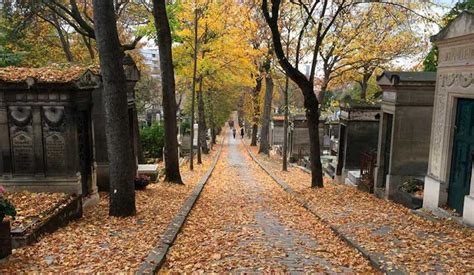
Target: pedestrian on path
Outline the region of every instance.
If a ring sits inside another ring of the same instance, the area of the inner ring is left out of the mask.
[[[240,130],[240,134],[242,139],[244,138],[244,128],[241,128]]]
[[[235,140],[236,136],[236,130],[234,127],[232,131],[233,131],[233,137]]]

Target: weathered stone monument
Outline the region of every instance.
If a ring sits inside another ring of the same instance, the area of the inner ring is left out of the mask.
[[[270,145],[273,146],[283,146],[284,136],[284,116],[278,115],[274,115],[271,122],[270,133]],[[288,129],[289,131],[289,126]]]
[[[377,78],[378,84],[383,90],[382,115],[380,122],[377,161],[377,166],[375,172],[375,192],[378,196],[391,199],[411,208],[421,208],[421,200],[401,190],[400,185],[411,178],[424,179],[428,165],[429,148],[431,129],[431,124],[436,77],[436,73],[422,72],[385,72]]]
[[[96,190],[92,175],[93,171],[92,156],[93,152],[91,144],[92,138],[92,123],[90,116],[92,105],[91,93],[101,84],[99,75],[90,70],[77,68],[66,71],[47,69],[6,68],[0,72],[0,135],[1,147],[0,166],[1,184],[11,191],[23,190],[87,194]]]
[[[304,115],[295,115],[291,117],[292,128],[291,126],[290,136],[289,143],[290,141],[289,150],[289,155],[291,159],[296,160],[301,159],[310,155],[310,146],[309,135],[306,116]],[[319,140],[320,144],[323,145],[324,139],[324,130],[325,120],[320,118],[319,126]],[[323,147],[321,146],[321,152]]]
[[[352,185],[358,185],[360,176],[361,162],[364,154],[372,154],[376,153],[378,141],[378,134],[380,114],[380,107],[371,105],[354,105],[349,107],[341,106],[339,137],[337,152],[338,156],[337,155],[336,177],[339,182],[344,182],[349,172],[353,172],[350,179]]]
[[[107,191],[109,182],[107,148],[105,133],[105,120],[101,95],[102,89],[100,76],[97,68],[70,67],[64,68],[55,66],[35,69],[8,67],[0,70],[0,183],[11,191],[29,190],[39,192],[62,192],[86,195],[97,194],[97,185]],[[129,91],[129,104],[130,132],[133,142],[133,152],[137,153],[138,127],[135,111],[133,87],[139,76],[136,66],[125,59],[124,63]]]
[[[432,41],[436,44],[439,50],[437,79],[432,122],[431,140],[429,158],[428,172],[425,178],[423,207],[433,209],[446,205],[460,213],[467,224],[474,225],[474,179],[473,175],[474,149],[474,13],[466,11],[462,13],[438,34],[432,37]]]

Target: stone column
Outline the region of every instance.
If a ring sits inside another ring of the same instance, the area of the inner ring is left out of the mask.
[[[43,141],[42,119],[41,116],[41,106],[32,106],[32,116],[33,134],[34,154],[35,162],[34,160],[35,170],[35,177],[45,177],[45,166],[43,152],[44,154]]]
[[[8,113],[7,108],[5,104],[4,97],[4,92],[0,92],[0,142],[1,146],[0,155],[0,175],[4,176],[8,174],[12,175],[11,174],[12,170],[11,165],[11,154],[9,134],[8,117]]]
[[[471,226],[474,226],[474,155],[471,157],[473,158],[471,163],[473,164],[472,167],[471,179],[470,188],[470,194],[464,197],[464,206],[463,221],[467,224]]]

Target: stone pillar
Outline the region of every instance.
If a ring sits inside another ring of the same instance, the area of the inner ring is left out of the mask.
[[[12,169],[11,166],[11,159],[10,140],[9,136],[8,113],[7,108],[4,99],[4,94],[2,91],[0,94],[0,144],[2,144],[0,152],[0,175],[4,177],[8,175],[11,176]]]
[[[472,164],[473,162],[472,168],[470,190],[470,194],[464,197],[464,206],[463,221],[467,224],[471,226],[474,226],[474,210],[473,212],[474,206],[474,155],[473,157]]]
[[[43,142],[42,125],[41,110],[41,106],[32,106],[32,113],[33,134],[34,154],[35,162],[31,165],[35,165],[35,177],[45,177],[45,166],[43,152],[44,154]]]

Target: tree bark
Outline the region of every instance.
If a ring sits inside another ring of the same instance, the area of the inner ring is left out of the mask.
[[[68,40],[65,36],[62,29],[56,14],[52,14],[52,21],[53,25],[56,29],[61,42],[62,48],[65,54],[66,58],[68,62],[73,62],[74,60],[74,58],[70,48],[70,44]]]
[[[194,165],[193,161],[194,153],[194,124],[195,118],[194,120],[195,100],[196,80],[197,74],[198,42],[198,24],[199,20],[198,15],[198,11],[199,10],[195,9],[194,20],[194,42],[193,65],[193,71],[192,88],[192,92],[191,115],[191,127],[190,140],[191,138],[190,147],[190,170],[193,170]],[[199,151],[199,147],[198,145],[198,149]]]
[[[165,181],[179,184],[183,183],[180,173],[179,164],[177,133],[178,129],[177,127],[176,114],[177,110],[176,99],[174,71],[172,56],[172,42],[171,33],[166,10],[166,0],[153,0],[153,13],[155,20],[155,25],[157,31],[161,73],[163,102],[162,102],[164,117],[165,139],[165,148],[164,152],[165,162]],[[94,0],[98,2],[103,0]]]
[[[307,124],[308,128],[310,143],[310,156],[311,168],[312,176],[311,187],[323,187],[323,177],[321,160],[320,153],[319,128],[319,114],[318,103],[317,98],[314,92],[312,85],[308,85],[303,92],[304,94],[304,104],[306,111]]]
[[[320,36],[320,31],[322,27],[322,20],[318,25],[317,37],[314,49],[311,71],[309,79],[302,73],[298,69],[298,56],[296,66],[293,66],[288,59],[283,49],[281,36],[278,22],[281,0],[271,0],[271,14],[269,10],[268,0],[262,0],[262,10],[266,21],[271,31],[274,51],[279,63],[289,78],[298,86],[302,93],[304,98],[304,106],[306,110],[306,115],[308,122],[308,128],[310,143],[310,154],[312,178],[311,187],[323,187],[322,167],[321,163],[319,137],[319,103],[314,92],[314,73],[316,66],[317,56],[324,36]],[[324,1],[322,12],[324,15],[328,1]],[[299,49],[297,49],[297,57],[299,54]],[[340,13],[341,5],[337,12]],[[327,27],[329,28],[333,21]]]
[[[202,89],[202,81],[200,84],[200,90],[198,94],[198,128],[199,140],[201,151],[201,153],[207,154],[209,153],[209,149],[207,145],[207,128],[205,110],[204,99],[204,95]]]
[[[254,110],[252,124],[252,133],[251,142],[250,146],[256,146],[257,144],[258,125],[260,113],[259,95],[262,87],[262,79],[259,75],[256,80],[256,85],[254,89],[253,90],[252,96],[253,102],[253,108]]]
[[[287,76],[285,79],[285,85],[284,96],[285,106],[284,125],[284,129],[283,150],[283,158],[282,169],[283,171],[287,171],[288,154],[288,136],[289,116],[289,79]]]
[[[361,101],[366,101],[367,95],[368,83],[370,78],[372,74],[373,73],[365,73],[362,78],[361,83],[360,81],[361,91],[360,98],[361,96]]]
[[[212,91],[209,90],[208,93],[207,97],[209,112],[209,119],[211,131],[211,144],[216,144],[216,128],[214,116],[214,107],[212,97]]]
[[[116,25],[113,0],[93,0],[94,10],[95,32],[99,55],[101,71],[104,86],[103,95],[105,111],[106,125],[106,132],[108,155],[110,166],[110,198],[109,215],[114,216],[130,216],[136,214],[135,201],[135,192],[134,187],[135,165],[132,153],[132,144],[128,126],[129,125],[126,80],[122,62],[123,56],[120,46]]]
[[[88,50],[89,55],[92,61],[95,59],[95,55],[94,50],[91,44],[91,38],[89,38],[83,35],[81,35],[85,45]]]
[[[271,110],[273,95],[273,80],[269,72],[267,70],[267,74],[265,78],[265,85],[266,85],[264,101],[264,107],[262,121],[261,135],[259,153],[266,154],[268,155],[270,150],[269,137],[270,124],[271,116]]]

